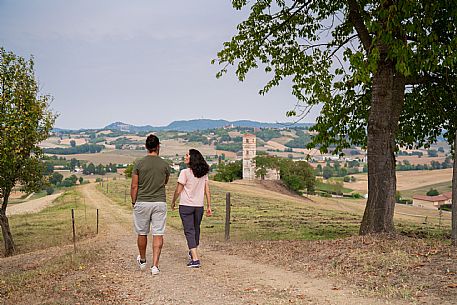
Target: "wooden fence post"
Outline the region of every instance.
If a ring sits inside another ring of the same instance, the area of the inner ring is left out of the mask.
[[[99,209],[97,209],[96,212],[96,234],[98,234],[99,230]]]
[[[225,229],[225,239],[227,242],[230,238],[230,217],[231,209],[230,196],[230,192],[227,192],[226,195],[226,210]]]
[[[71,209],[72,221],[72,226],[73,236],[74,252],[76,252],[76,237],[75,228],[75,224],[74,209]]]

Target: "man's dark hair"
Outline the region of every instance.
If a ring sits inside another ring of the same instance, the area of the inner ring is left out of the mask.
[[[160,145],[159,139],[158,137],[152,134],[148,136],[146,140],[146,147],[149,152],[156,152],[158,149],[159,143]]]
[[[195,177],[199,178],[204,176],[205,175],[209,172],[209,166],[202,155],[199,151],[194,149],[190,149],[189,152],[190,159],[189,164],[189,166],[193,173]]]

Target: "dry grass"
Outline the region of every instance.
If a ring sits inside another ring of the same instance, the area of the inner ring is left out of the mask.
[[[397,171],[397,190],[401,191],[406,190],[429,186],[435,184],[439,183],[448,182],[452,180],[452,168],[448,169],[437,170],[409,171]],[[358,181],[350,183],[345,183],[345,187],[346,187],[362,192],[366,193],[368,189],[368,178],[367,174],[356,174],[355,176]]]
[[[84,205],[84,202],[78,192],[74,190],[70,190],[56,200],[56,204],[37,213],[20,215],[14,215],[9,217],[10,228],[15,242],[17,254],[24,253],[72,243],[72,232],[71,209],[75,209],[75,218],[77,237],[77,241],[94,236],[96,223],[95,210]],[[0,235],[0,243],[3,244],[3,239]],[[3,246],[0,255],[4,255]]]
[[[260,241],[220,243],[212,243],[214,247],[232,254],[251,257],[256,260],[267,264],[272,261],[288,269],[314,274],[331,276],[341,280],[341,284],[352,286],[364,294],[371,296],[377,296],[389,299],[402,299],[429,304],[450,304],[457,296],[457,291],[453,286],[457,281],[457,253],[446,243],[431,240],[415,239],[396,235],[391,236],[368,236],[362,237],[356,236],[344,239],[321,241]]]

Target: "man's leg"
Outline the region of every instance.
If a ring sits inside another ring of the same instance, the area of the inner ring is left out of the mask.
[[[137,239],[137,243],[141,260],[144,261],[146,260],[146,255],[147,239],[147,235],[138,235]]]
[[[157,266],[158,268],[161,251],[163,244],[163,235],[153,235],[153,266]]]

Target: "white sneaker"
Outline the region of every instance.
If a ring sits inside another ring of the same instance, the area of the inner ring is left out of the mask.
[[[141,258],[139,254],[137,257],[137,263],[140,270],[145,270],[146,268],[146,262],[142,263],[141,260]]]
[[[160,273],[160,271],[158,267],[154,266],[150,268],[151,272],[152,275],[156,275]]]

